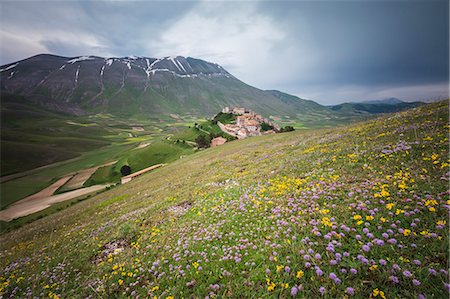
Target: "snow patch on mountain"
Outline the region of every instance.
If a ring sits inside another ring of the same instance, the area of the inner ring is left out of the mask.
[[[106,65],[111,66],[114,61],[114,59],[110,58],[106,60]]]
[[[17,63],[15,64],[14,64],[2,69],[0,69],[0,72],[6,71],[11,69],[17,66],[19,64]]]
[[[78,67],[75,74],[75,83],[78,83],[79,72],[80,70],[80,66],[78,66]]]
[[[88,56],[83,56],[79,57],[72,59],[66,62],[72,64],[76,62],[82,61],[95,59],[94,57]]]

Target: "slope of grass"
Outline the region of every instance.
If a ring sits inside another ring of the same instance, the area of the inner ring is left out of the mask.
[[[441,102],[343,128],[309,131],[300,131],[252,138],[228,143],[220,147],[198,152],[57,213],[0,236],[1,261],[0,292],[4,298],[35,296],[82,298],[88,297],[117,298],[180,298],[203,297],[262,298],[315,297],[336,298],[350,297],[363,298],[448,298],[448,214],[450,205],[448,193],[449,166],[448,157],[448,102]]]

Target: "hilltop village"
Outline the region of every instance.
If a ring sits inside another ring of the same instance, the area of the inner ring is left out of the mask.
[[[251,110],[244,108],[239,108],[237,107],[233,108],[225,107],[222,111],[223,114],[230,114],[234,116],[237,122],[234,123],[224,124],[219,121],[217,123],[222,131],[230,135],[237,137],[238,139],[242,139],[253,136],[259,136],[263,134],[271,134],[275,133],[280,132],[280,127],[274,123]]]

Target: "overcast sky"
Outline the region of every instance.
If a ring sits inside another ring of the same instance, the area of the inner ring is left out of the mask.
[[[218,63],[239,79],[260,89],[276,89],[325,104],[396,97],[408,101],[449,97],[449,5],[447,0],[399,1],[250,1],[205,2],[177,1],[9,1],[1,0],[0,5],[0,64],[2,65],[42,53],[49,53],[69,57],[85,55],[112,57],[131,56],[162,57],[172,55],[190,56]]]

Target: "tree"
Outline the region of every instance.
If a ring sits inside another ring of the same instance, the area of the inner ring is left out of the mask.
[[[201,135],[199,135],[195,140],[196,143],[199,148],[206,148],[210,146],[210,142],[211,140],[209,136]]]
[[[126,165],[123,165],[120,170],[120,171],[122,175],[122,176],[126,176],[130,174],[131,174],[132,171],[130,166]]]
[[[272,130],[275,128],[269,124],[265,122],[264,121],[261,125],[261,130],[263,131],[267,131]]]
[[[296,130],[291,126],[286,126],[282,128],[281,127],[280,132],[288,132]]]

